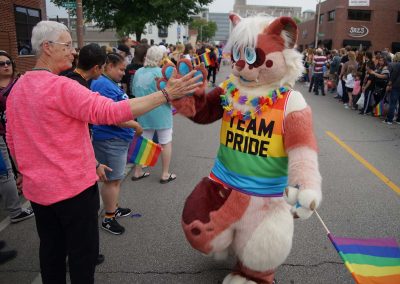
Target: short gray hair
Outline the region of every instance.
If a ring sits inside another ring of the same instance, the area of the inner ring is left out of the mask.
[[[61,33],[65,31],[69,32],[68,28],[63,24],[58,22],[52,21],[40,21],[40,22],[36,24],[32,31],[32,35],[31,40],[32,48],[37,54],[41,50],[41,46],[44,41],[56,41],[60,37]]]
[[[144,63],[144,66],[155,67],[159,67],[160,65],[160,61],[162,60],[164,53],[162,49],[158,46],[151,46],[147,51]]]

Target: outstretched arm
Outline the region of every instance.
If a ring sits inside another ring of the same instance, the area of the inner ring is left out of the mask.
[[[218,120],[222,118],[224,110],[221,105],[220,95],[224,94],[222,89],[218,87],[212,90],[211,92],[200,97],[195,96],[195,108],[196,112],[194,116],[188,118],[193,121],[200,124],[208,124]]]

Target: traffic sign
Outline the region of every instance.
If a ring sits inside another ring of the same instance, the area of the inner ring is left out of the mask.
[[[60,5],[63,5],[61,6],[67,9],[76,9],[76,2],[64,2]]]

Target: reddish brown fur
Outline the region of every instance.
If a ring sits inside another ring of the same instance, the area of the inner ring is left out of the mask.
[[[313,131],[312,118],[312,113],[311,109],[308,105],[304,110],[299,111],[295,111],[287,115],[285,119],[284,126],[284,142],[285,148],[287,152],[294,148],[305,146],[318,151],[316,139]]]

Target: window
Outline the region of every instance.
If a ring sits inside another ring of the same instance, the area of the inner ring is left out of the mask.
[[[158,27],[158,36],[161,37],[165,38],[168,37],[168,27]]]
[[[400,23],[400,12],[399,10],[397,17],[397,23]]]
[[[150,23],[148,26],[148,34],[152,34],[152,26]]]
[[[371,11],[369,10],[355,10],[349,9],[348,12],[348,20],[368,21],[372,20],[371,19]]]
[[[31,43],[32,28],[41,20],[41,11],[37,9],[33,9],[19,6],[15,6],[15,19],[17,40],[18,50],[19,55],[28,55],[33,54]]]
[[[328,12],[328,21],[334,21],[335,19],[335,10]]]
[[[320,15],[319,24],[322,24],[324,16],[324,14],[322,14]]]

